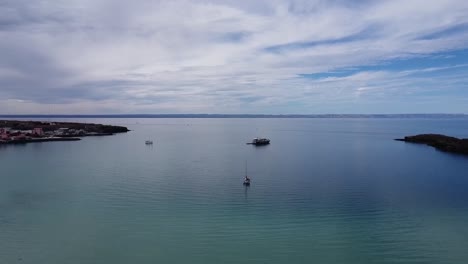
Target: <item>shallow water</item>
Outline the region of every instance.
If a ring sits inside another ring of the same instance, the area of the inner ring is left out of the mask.
[[[132,132],[109,137],[90,137],[78,142],[51,142],[0,147],[0,263],[397,263],[468,263],[468,157],[438,152],[430,147],[399,142],[392,139],[408,135],[430,132],[468,138],[468,119],[89,119],[76,121],[127,125]],[[244,144],[256,136],[267,136],[273,141],[270,146],[258,147]],[[242,185],[246,160],[252,183],[249,188]],[[143,143],[148,139],[155,141],[151,147]]]

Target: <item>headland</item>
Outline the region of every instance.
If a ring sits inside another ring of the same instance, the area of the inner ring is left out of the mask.
[[[10,120],[0,120],[0,144],[16,144],[37,142],[58,141],[75,141],[80,140],[81,137],[92,136],[105,136],[128,132],[128,128],[121,126],[105,125],[101,124],[87,123],[63,122],[26,121]]]
[[[395,139],[395,140],[407,142],[411,143],[424,144],[431,146],[441,151],[461,154],[468,155],[468,139],[461,139],[453,137],[443,135],[439,134],[422,134],[418,135],[412,136],[407,136],[401,139]]]

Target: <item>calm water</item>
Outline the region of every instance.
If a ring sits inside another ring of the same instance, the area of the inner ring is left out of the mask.
[[[396,137],[427,132],[443,133],[460,137],[468,137],[468,119],[150,119],[79,119],[79,121],[127,125],[133,132],[109,137],[86,138],[79,142],[56,142],[0,147],[0,263],[201,263],[468,263],[468,158],[439,152],[429,147],[393,141]],[[272,144],[263,148],[244,144],[257,135],[270,137]],[[242,186],[246,159],[253,184],[248,188]],[[149,147],[143,143],[150,138],[156,143]]]

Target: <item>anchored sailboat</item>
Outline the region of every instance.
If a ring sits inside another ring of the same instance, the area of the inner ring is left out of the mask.
[[[247,169],[247,160],[245,163],[245,175],[243,185],[248,186],[250,186],[250,181],[251,181],[249,177],[248,178]]]

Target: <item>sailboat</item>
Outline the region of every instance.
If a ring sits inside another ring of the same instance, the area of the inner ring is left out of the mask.
[[[247,162],[246,160],[245,167],[245,175],[243,185],[246,186],[250,186],[250,179],[247,174]]]

